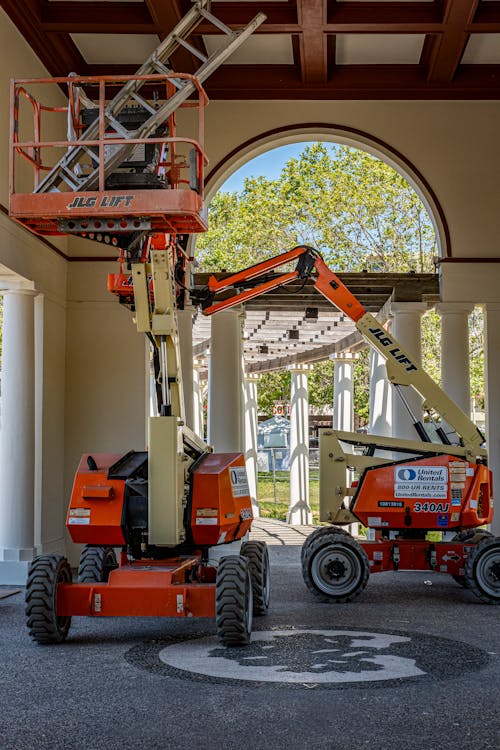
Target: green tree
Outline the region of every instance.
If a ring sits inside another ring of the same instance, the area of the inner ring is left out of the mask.
[[[479,307],[475,307],[469,318],[469,333],[471,388],[471,396],[476,409],[485,409],[485,404],[484,360],[484,313],[483,309]]]
[[[441,336],[440,319],[435,310],[431,309],[422,318],[421,332],[422,360],[426,370],[437,383],[441,384]]]
[[[288,402],[290,397],[290,385],[291,381],[290,372],[285,370],[264,373],[260,379],[257,391],[258,393],[258,409],[259,413],[265,415],[270,419],[273,415],[273,408],[276,402]]]

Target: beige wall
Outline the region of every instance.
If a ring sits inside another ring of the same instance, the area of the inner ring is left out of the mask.
[[[66,377],[66,493],[70,492],[75,469],[82,453],[89,451],[118,453],[132,449],[143,450],[145,441],[145,348],[143,335],[137,333],[130,311],[120,305],[106,290],[107,273],[117,271],[114,263],[70,263],[68,275]]]

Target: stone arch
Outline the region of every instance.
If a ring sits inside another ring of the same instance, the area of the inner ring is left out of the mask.
[[[316,140],[344,144],[367,152],[387,163],[406,179],[421,199],[428,212],[436,234],[440,258],[451,257],[450,236],[444,212],[433,189],[415,165],[401,153],[382,140],[364,131],[342,125],[323,123],[305,123],[298,125],[289,125],[267,131],[246,141],[230,152],[211,169],[206,178],[206,197],[208,203],[217,191],[233,172],[252,159],[274,148],[307,140]]]

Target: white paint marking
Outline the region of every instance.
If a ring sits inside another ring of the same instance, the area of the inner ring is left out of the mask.
[[[225,649],[218,645],[215,638],[205,638],[193,641],[186,641],[168,646],[160,652],[159,657],[166,664],[179,670],[221,678],[265,682],[284,682],[308,685],[312,683],[317,684],[381,681],[421,676],[426,673],[417,667],[414,659],[388,654],[380,654],[375,652],[387,649],[393,645],[411,642],[411,638],[397,635],[352,631],[306,630],[295,629],[279,631],[259,631],[253,635],[252,644],[259,644],[262,649],[273,647],[278,639],[302,635],[307,635],[324,637],[325,643],[336,643],[335,636],[350,637],[352,651],[344,652],[343,657],[358,657],[362,654],[361,662],[379,667],[379,669],[360,669],[360,671],[344,671],[348,660],[340,661],[328,660],[329,664],[338,663],[343,665],[343,671],[332,670],[321,673],[312,670],[322,669],[326,666],[318,663],[311,665],[307,671],[290,671],[286,663],[265,665],[240,664],[234,649]],[[245,657],[242,653],[239,658],[250,661],[256,657]],[[227,657],[213,654],[221,651],[227,653]],[[309,657],[306,650],[305,661]]]

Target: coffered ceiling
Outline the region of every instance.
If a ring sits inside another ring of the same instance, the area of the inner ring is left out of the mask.
[[[271,2],[250,0],[214,0],[211,11],[232,29],[244,25],[262,10],[268,19],[207,82],[205,88],[212,99],[497,99],[500,95],[500,2],[493,0],[275,0]],[[0,0],[2,6],[52,75],[61,76],[73,71],[83,75],[132,74],[190,7],[190,0]],[[197,27],[189,42],[199,49],[210,53],[220,42],[220,31],[207,21]],[[171,63],[179,71],[194,72],[199,64],[190,51],[183,49]]]

